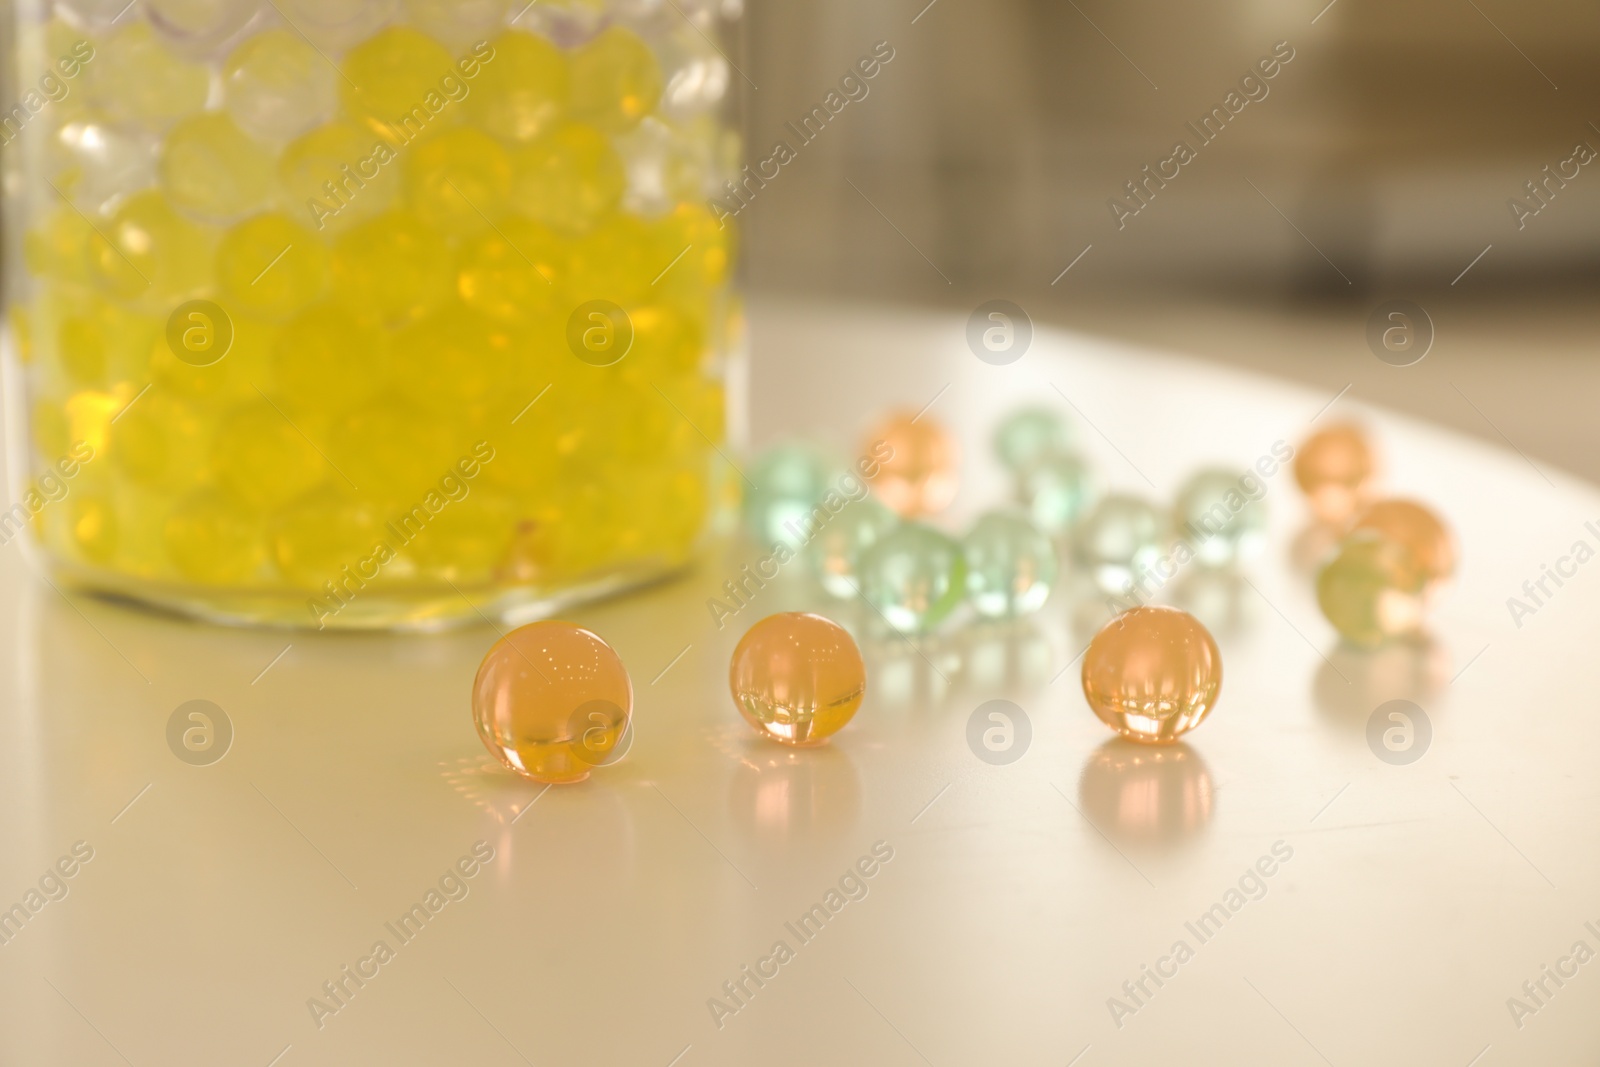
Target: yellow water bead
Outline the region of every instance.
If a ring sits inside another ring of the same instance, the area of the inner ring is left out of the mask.
[[[645,223],[633,217],[618,215],[610,218],[573,244],[566,281],[566,288],[570,298],[577,303],[598,299],[608,300],[628,308],[646,297],[652,288],[652,283],[668,267],[670,260],[662,256]]]
[[[526,320],[555,309],[559,281],[565,273],[566,247],[547,227],[520,217],[504,218],[495,229],[463,244],[458,258],[457,293],[468,307],[502,320]]]
[[[95,236],[90,245],[91,271],[100,288],[121,299],[175,302],[205,288],[210,282],[215,233],[180,216],[162,192],[148,191],[132,195],[101,228],[101,236]]]
[[[163,540],[169,562],[180,574],[194,581],[215,585],[241,585],[258,576],[266,556],[259,519],[236,500],[212,490],[204,490],[186,497],[174,507],[164,523]]]
[[[727,283],[736,249],[736,228],[719,223],[715,215],[700,203],[683,202],[653,224],[657,247],[665,263],[673,263],[658,283],[669,293],[681,294],[685,300],[703,300],[705,292]]]
[[[261,511],[278,508],[334,474],[315,446],[277,409],[264,400],[230,410],[217,431],[212,451],[213,470],[218,483],[241,502]]]
[[[58,372],[73,386],[101,387],[147,375],[149,351],[163,324],[157,317],[132,311],[96,293],[74,294],[55,292],[46,294],[37,304],[43,374],[51,376]]]
[[[105,564],[114,557],[117,546],[118,523],[113,503],[105,493],[80,487],[68,499],[66,530],[73,552],[85,560],[98,564]]]
[[[484,65],[464,106],[472,121],[497,137],[512,141],[531,141],[549,129],[565,112],[571,92],[567,56],[542,36],[509,30],[490,41],[494,59]]]
[[[274,319],[286,319],[321,297],[329,282],[329,251],[313,232],[280,213],[267,213],[253,217],[227,231],[219,245],[216,262],[216,280],[226,306]]]
[[[283,209],[290,218],[303,222],[315,231],[339,232],[387,210],[399,196],[401,184],[396,152],[393,146],[371,130],[347,121],[336,121],[317,128],[289,143],[278,161],[278,175]]]
[[[575,52],[571,58],[572,78],[571,113],[576,120],[590,123],[610,133],[626,132],[655,110],[662,93],[662,78],[656,55],[636,33],[619,26],[611,26]]]
[[[298,411],[332,410],[352,406],[373,394],[385,382],[387,353],[381,332],[356,320],[343,307],[325,303],[306,312],[285,327],[275,343],[272,358],[273,392]]]
[[[342,566],[353,566],[370,555],[378,541],[387,539],[382,508],[371,496],[357,494],[336,479],[287,504],[274,518],[269,539],[272,558],[284,578],[303,589],[321,590],[324,583],[340,578]]]
[[[625,169],[609,139],[592,126],[566,123],[551,131],[547,136],[513,153],[512,206],[536,220],[563,232],[582,232],[616,209],[626,185]]]
[[[642,367],[654,372],[677,374],[697,370],[708,353],[703,327],[697,319],[674,305],[657,303],[630,308],[629,317],[634,329],[634,343],[626,359],[635,367]]]
[[[91,260],[91,249],[94,244],[101,244],[93,227],[84,216],[67,204],[61,204],[47,212],[39,223],[26,231],[23,238],[23,263],[34,276],[82,285],[92,285],[96,277]]]
[[[338,89],[346,112],[373,130],[385,134],[401,126],[403,117],[420,108],[429,116],[428,124],[453,124],[461,115],[457,105],[448,103],[440,82],[447,78],[460,82],[452,55],[430,36],[408,26],[390,26],[348,51],[341,66],[345,77]]]
[[[454,302],[427,319],[399,332],[392,341],[391,360],[396,386],[420,407],[441,410],[460,418],[479,413],[487,404],[516,399],[526,393],[532,378],[529,360],[539,358],[509,325]]]
[[[451,451],[453,445],[463,452],[469,447],[466,431],[456,431],[460,441],[452,441],[450,429],[398,396],[383,393],[369,403],[338,416],[329,427],[327,448],[330,459],[360,493],[407,507],[416,502],[448,472],[459,457]]]
[[[340,236],[334,244],[332,264],[334,287],[343,304],[359,319],[395,325],[420,317],[450,296],[454,282],[448,246],[436,232],[407,214],[394,212],[362,224]]]
[[[64,410],[69,440],[60,451],[51,453],[56,456],[69,452],[85,462],[105,454],[113,422],[135,399],[138,391],[129,383],[120,383],[110,391],[86,390],[75,393],[66,400]]]
[[[126,27],[107,39],[84,70],[91,100],[117,118],[161,127],[203,109],[209,92],[210,73],[204,65],[189,61],[167,46],[144,19],[130,19]]]
[[[491,227],[491,221],[502,215],[511,189],[512,171],[509,155],[496,139],[474,128],[451,130],[411,149],[405,163],[405,183],[408,206],[421,222],[452,235],[478,233]]]
[[[508,497],[458,481],[468,494],[445,504],[407,549],[423,577],[475,584],[488,583],[496,566],[506,557],[519,520],[518,509]]]
[[[125,409],[110,426],[106,452],[113,467],[139,486],[168,493],[181,493],[200,485],[206,480],[209,470],[210,426],[193,407],[152,389]]]
[[[271,173],[273,156],[264,145],[245,133],[223,112],[203,112],[181,120],[167,135],[160,162],[160,179],[170,201],[181,209],[206,218],[222,220],[238,217],[266,204],[272,193]]]

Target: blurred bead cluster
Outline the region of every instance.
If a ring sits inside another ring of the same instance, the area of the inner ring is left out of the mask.
[[[386,523],[424,501],[481,441],[496,458],[372,579],[396,591],[428,582],[561,588],[630,564],[682,562],[703,526],[714,494],[712,443],[723,438],[722,356],[737,311],[727,291],[734,236],[705,206],[739,157],[737,138],[720,119],[730,68],[713,41],[726,4],[648,0],[172,0],[57,0],[46,21],[20,26],[22,75],[88,49],[92,57],[23,128],[11,191],[22,219],[25,275],[9,320],[27,378],[35,469],[45,469],[80,442],[94,450],[65,499],[35,516],[38,537],[56,559],[137,580],[312,594],[371,552]],[[633,338],[624,360],[601,368],[575,358],[567,337],[573,308],[595,299],[622,306]],[[169,340],[169,317],[196,298],[214,302],[233,338],[222,358],[205,367],[177,357]]]
[[[1031,615],[1071,580],[1087,595],[1120,610],[1177,593],[1169,584],[1181,567],[1219,574],[1262,550],[1265,537],[1264,483],[1252,474],[1211,467],[1199,470],[1181,486],[1169,508],[1126,493],[1101,493],[1067,418],[1048,408],[1025,408],[1010,414],[996,426],[991,447],[1012,485],[1012,501],[982,512],[963,532],[951,533],[936,518],[953,502],[960,484],[961,454],[957,441],[928,414],[892,413],[866,435],[854,466],[830,459],[823,450],[800,444],[779,445],[755,458],[744,506],[748,533],[759,545],[782,544],[806,558],[824,591],[838,600],[862,598],[891,630],[904,634],[928,634],[953,619],[1006,620]]]
[[[1341,422],[1316,433],[1302,444],[1295,461],[1295,475],[1318,524],[1311,529],[1311,541],[1328,545],[1317,564],[1316,595],[1323,614],[1345,640],[1367,648],[1420,635],[1429,606],[1455,573],[1458,553],[1452,532],[1428,506],[1410,500],[1378,496],[1380,463],[1374,446],[1361,426]]]

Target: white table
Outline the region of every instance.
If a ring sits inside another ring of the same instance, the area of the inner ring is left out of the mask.
[[[1600,520],[1600,493],[1517,455],[1361,407],[1347,395],[1320,418],[1368,415],[1388,452],[1388,486],[1436,504],[1463,542],[1461,580],[1434,616],[1431,645],[1364,655],[1339,648],[1290,552],[1305,515],[1287,470],[1270,480],[1271,548],[1238,582],[1208,591],[1226,671],[1220,707],[1173,758],[1133,765],[1085,706],[1073,664],[1091,615],[1054,600],[1027,626],[953,631],[914,651],[895,639],[868,640],[869,698],[832,747],[793,754],[750,737],[725,692],[728,656],[744,625],[767,612],[814,603],[802,582],[785,577],[720,633],[704,602],[750,551],[727,546],[676,583],[571,613],[615,644],[635,678],[637,741],[628,758],[582,785],[541,791],[493,765],[473,732],[468,683],[494,634],[484,627],[436,636],[341,636],[221,629],[57,593],[32,576],[13,545],[1,553],[0,909],[18,901],[80,840],[94,853],[0,951],[0,1062],[20,1065],[667,1064],[1484,1064],[1592,1062],[1600,1046],[1600,962],[1585,963],[1517,1026],[1506,1002],[1581,939],[1600,952],[1600,789],[1594,767],[1600,751],[1600,563],[1586,564],[1518,629],[1505,603]],[[1243,469],[1279,439],[1297,443],[1329,397],[1196,363],[1041,330],[1021,362],[998,368],[973,358],[959,317],[769,302],[755,306],[751,420],[757,445],[802,429],[851,445],[885,406],[923,407],[958,432],[968,452],[957,523],[1004,495],[986,440],[996,417],[1021,399],[1071,400],[1087,448],[1110,484],[1167,497],[1189,469],[1208,459]],[[177,705],[199,697],[224,707],[237,733],[220,763],[191,767],[169,752],[165,725]],[[977,705],[1000,696],[1026,709],[1034,736],[1021,761],[992,767],[969,752],[965,725]],[[1421,761],[1392,767],[1367,748],[1367,717],[1391,697],[1422,705],[1434,734]],[[809,943],[787,929],[881,841],[894,854]],[[388,928],[479,842],[495,855],[405,944]],[[1291,857],[1204,944],[1188,928],[1281,841]],[[782,939],[793,953],[719,1028],[706,1004]],[[348,964],[372,975],[318,1026],[307,1003]],[[1121,988],[1147,964],[1177,972],[1133,1001]],[[394,958],[361,965],[381,938]],[[1182,938],[1194,957],[1161,962]],[[1138,1010],[1113,1021],[1111,996]]]

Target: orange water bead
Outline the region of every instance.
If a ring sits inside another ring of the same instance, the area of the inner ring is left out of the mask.
[[[1402,499],[1386,499],[1373,504],[1355,522],[1352,531],[1372,531],[1382,538],[1397,543],[1409,551],[1429,582],[1441,581],[1453,575],[1457,560],[1457,551],[1454,538],[1449,529],[1432,510],[1416,502]]]
[[[865,694],[865,667],[858,647],[848,632],[830,620],[812,613],[790,612],[770,616],[753,625],[734,650],[730,671],[730,687],[735,704],[747,722],[764,736],[781,743],[798,746],[820,744],[844,727],[856,713]]]
[[[1348,522],[1370,498],[1378,464],[1376,455],[1363,430],[1354,424],[1336,424],[1316,433],[1302,444],[1294,460],[1295,479],[1307,496],[1312,511],[1321,521],[1337,524]]]
[[[473,685],[472,707],[479,736],[492,754],[509,768],[532,780],[550,783],[578,782],[586,778],[592,768],[620,758],[619,747],[631,718],[634,692],[627,671],[616,652],[597,635],[570,622],[542,621],[521,627],[495,643],[481,664]]]
[[[932,419],[902,412],[892,416],[875,429],[863,446],[863,455],[881,460],[881,470],[873,484],[882,500],[894,511],[905,517],[936,513],[946,508],[955,497],[959,484],[959,445],[950,433]]]
[[[1090,707],[1101,720],[1128,739],[1145,742],[1169,743],[1200,724],[1215,706],[1222,680],[1221,658],[1216,643],[1204,626],[1190,614],[1170,607],[1136,607],[1113,618],[1094,637],[1083,656],[1082,685]]]

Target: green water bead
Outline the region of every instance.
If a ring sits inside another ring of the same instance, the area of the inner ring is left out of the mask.
[[[1427,575],[1413,553],[1397,542],[1363,531],[1348,537],[1318,575],[1315,587],[1319,606],[1327,619],[1344,638],[1358,645],[1375,646],[1391,639],[1412,633],[1419,629],[1424,610]]]
[[[1243,477],[1237,473],[1223,468],[1209,468],[1198,472],[1186,482],[1177,495],[1172,521],[1179,535],[1189,541],[1199,562],[1207,566],[1225,566],[1257,554],[1264,545],[1267,514],[1262,500],[1263,484],[1251,474]],[[1248,495],[1246,482],[1255,489],[1255,496]]]
[[[1032,613],[1045,604],[1058,573],[1058,563],[1054,545],[1048,535],[1023,515],[992,511],[979,519],[962,543],[967,565],[966,587],[968,599],[979,614],[991,618],[1014,617]]]
[[[899,521],[899,516],[869,495],[863,499],[851,501],[814,536],[808,547],[808,556],[820,583],[829,594],[841,598],[854,598],[859,588],[859,565],[864,553],[895,528]]]
[[[1076,532],[1074,550],[1078,562],[1093,579],[1097,586],[1107,593],[1123,593],[1138,577],[1151,569],[1162,553],[1166,523],[1157,508],[1145,500],[1126,494],[1111,494],[1100,501],[1084,518]]]
[[[1011,470],[1021,472],[1051,454],[1066,454],[1070,450],[1072,434],[1066,421],[1055,411],[1044,408],[1025,408],[1012,413],[999,425],[994,438],[994,447],[1001,461]]]
[[[813,512],[830,491],[831,466],[816,450],[801,444],[784,444],[772,448],[761,454],[749,469],[743,508],[747,528],[751,537],[761,545],[781,542],[797,549],[806,543],[808,530],[813,526]]]
[[[1036,460],[1020,473],[1018,481],[1019,494],[1033,521],[1042,529],[1051,534],[1060,534],[1070,529],[1082,514],[1092,494],[1093,486],[1088,467],[1080,457],[1066,453],[1049,453]]]
[[[861,592],[894,629],[903,633],[920,633],[930,631],[951,614],[966,594],[967,565],[961,545],[940,531],[919,523],[905,523],[878,540],[866,553],[860,564]]]

